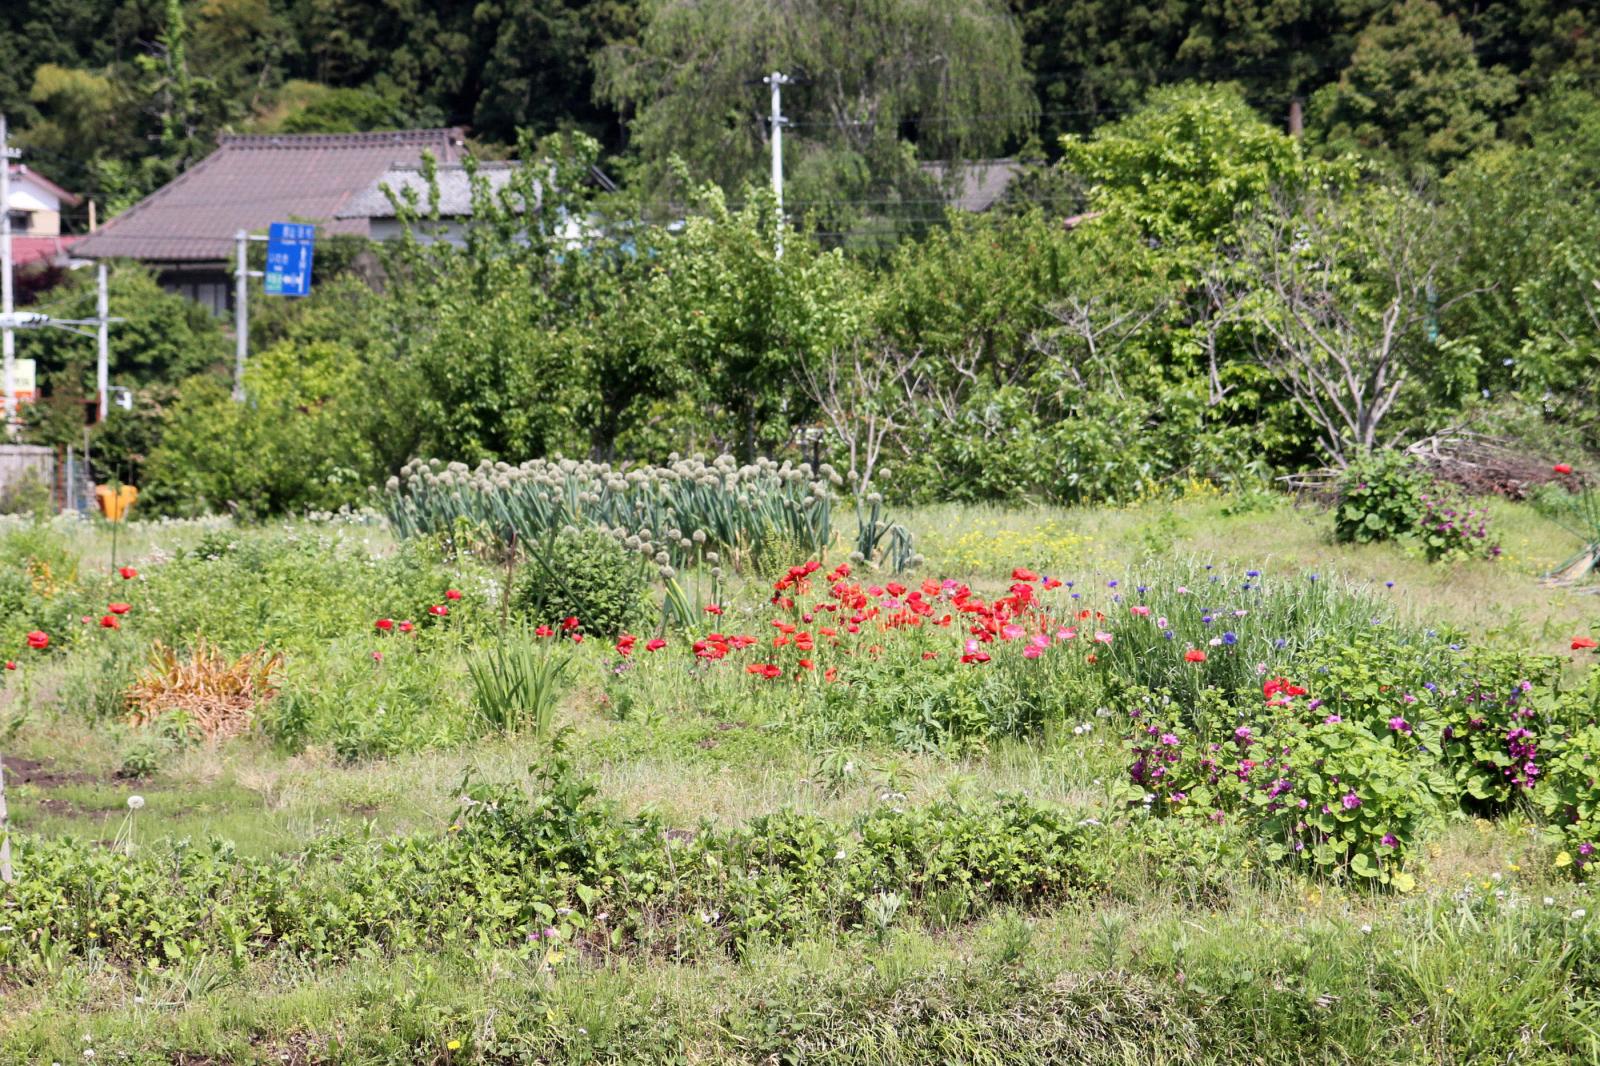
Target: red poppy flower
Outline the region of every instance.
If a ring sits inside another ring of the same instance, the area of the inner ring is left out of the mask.
[[[42,631],[36,630],[27,634],[26,638],[26,642],[30,648],[37,650],[42,650],[47,648],[50,642],[50,637]]]
[[[444,593],[447,600],[458,601],[462,598],[462,593],[458,590],[451,588]]]
[[[17,667],[15,661],[6,660],[5,665],[5,669],[14,671]]]
[[[1028,569],[1019,567],[1014,569],[1011,575],[1014,581],[1027,582],[1031,582],[1039,580],[1039,575],[1033,571]]]
[[[798,665],[805,670],[812,670],[814,667],[814,662],[809,659],[798,659]]]
[[[120,568],[118,572],[123,579],[128,580],[136,578],[140,575],[134,567],[125,566]]]
[[[537,637],[549,637],[553,636],[554,631],[549,625],[539,625],[535,631]]]
[[[110,629],[120,629],[120,620],[114,615],[108,614],[101,617],[99,621],[100,627]]]
[[[402,633],[411,633],[415,627],[413,623],[409,621],[403,621],[398,624],[398,630]]]
[[[723,610],[719,605],[713,604],[709,604],[704,607],[704,612],[711,615],[718,616],[723,615]]]
[[[1576,650],[1593,649],[1600,645],[1595,639],[1585,636],[1581,636],[1572,638],[1571,645],[1572,650]]]
[[[655,638],[645,643],[645,650],[649,652],[653,652],[661,650],[665,648],[668,642],[661,638]]]
[[[449,608],[441,604],[433,605],[428,608],[428,613],[436,617],[446,617],[449,613]]]
[[[1186,650],[1184,655],[1185,661],[1193,663],[1200,663],[1206,661],[1207,657],[1206,653],[1198,649],[1191,648]]]
[[[563,629],[569,632],[578,628],[580,624],[579,619],[575,616],[568,616],[561,623]]]
[[[390,618],[380,618],[374,623],[376,629],[382,632],[388,632],[394,629],[395,624]]]
[[[375,663],[381,663],[383,660],[383,654],[379,651],[372,651],[371,657]]]
[[[126,603],[117,602],[108,605],[109,612],[115,615],[122,615],[127,613],[131,609],[131,605]]]
[[[1554,465],[1553,469],[1556,474],[1563,475],[1570,475],[1573,470],[1570,464],[1563,463],[1559,463]]]

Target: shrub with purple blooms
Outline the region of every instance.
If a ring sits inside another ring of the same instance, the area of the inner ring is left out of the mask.
[[[1497,558],[1501,552],[1500,544],[1489,533],[1490,514],[1486,509],[1472,508],[1446,495],[1441,495],[1437,489],[1421,496],[1421,510],[1416,531],[1426,557],[1432,562],[1465,558]]]
[[[1327,712],[1303,688],[1277,677],[1263,684],[1264,705],[1258,713],[1243,713],[1232,730],[1206,739],[1184,723],[1191,715],[1170,699],[1149,696],[1131,710],[1130,778],[1150,812],[1241,826],[1262,840],[1269,859],[1291,859],[1333,876],[1368,879],[1405,890],[1413,880],[1403,869],[1407,847],[1438,802],[1420,764],[1358,722]]]

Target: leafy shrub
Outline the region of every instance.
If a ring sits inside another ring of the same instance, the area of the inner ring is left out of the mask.
[[[1226,822],[1237,819],[1264,842],[1266,857],[1302,862],[1326,874],[1367,878],[1406,889],[1412,883],[1400,867],[1424,820],[1438,807],[1435,792],[1421,767],[1358,721],[1347,721],[1310,703],[1271,708],[1276,714],[1242,715],[1230,732],[1208,740],[1184,723],[1189,718],[1176,703],[1146,694],[1144,705],[1133,712],[1134,732],[1129,743],[1131,779],[1151,812]]]
[[[1600,725],[1589,724],[1566,737],[1546,764],[1536,795],[1537,803],[1551,822],[1546,831],[1547,838],[1562,849],[1556,860],[1558,866],[1569,867],[1578,877],[1586,877],[1600,847]]]
[[[1335,512],[1335,536],[1338,541],[1365,543],[1399,539],[1415,532],[1423,514],[1423,504],[1430,480],[1409,454],[1389,450],[1366,453],[1345,469],[1338,482],[1338,501]]]
[[[1495,558],[1501,553],[1500,545],[1489,533],[1489,512],[1485,509],[1471,508],[1434,489],[1421,497],[1422,512],[1418,520],[1417,531],[1425,554],[1430,562],[1476,557]]]
[[[359,361],[353,352],[336,344],[321,342],[303,346],[279,345],[252,359],[245,380],[248,403],[234,403],[224,382],[208,375],[191,378],[181,387],[161,441],[147,462],[141,503],[163,513],[192,513],[231,508],[251,516],[335,509],[362,500],[376,473],[360,427],[366,401],[359,385]]]
[[[642,563],[610,536],[595,530],[565,532],[530,552],[530,558],[522,570],[514,599],[519,610],[533,621],[553,624],[575,616],[587,634],[611,637],[642,622],[648,610],[648,580]]]

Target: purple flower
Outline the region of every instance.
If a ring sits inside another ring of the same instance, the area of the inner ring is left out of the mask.
[[[1390,717],[1388,724],[1390,730],[1405,734],[1409,734],[1413,731],[1411,725],[1401,716]]]
[[[1398,847],[1399,841],[1392,833],[1385,833],[1381,839],[1380,843],[1385,847],[1394,848]]]
[[[1347,810],[1352,810],[1360,807],[1362,802],[1354,792],[1350,792],[1343,796],[1341,800],[1343,807]]]
[[[1330,714],[1324,718],[1324,724],[1337,724],[1343,721],[1339,714]]]

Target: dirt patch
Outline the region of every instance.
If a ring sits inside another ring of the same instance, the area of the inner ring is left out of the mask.
[[[63,817],[73,817],[96,813],[70,801],[50,798],[41,798],[34,801],[34,805],[41,813]]]
[[[8,756],[3,761],[6,784],[28,784],[46,788],[77,784],[98,783],[107,780],[90,773],[79,771],[57,770],[53,763]]]

